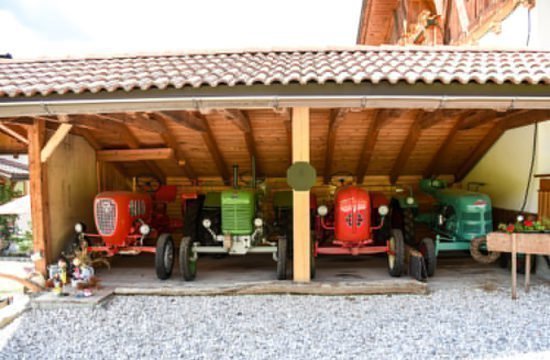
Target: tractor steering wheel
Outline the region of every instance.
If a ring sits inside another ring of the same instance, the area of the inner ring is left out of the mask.
[[[138,190],[142,192],[153,193],[159,190],[161,185],[161,181],[156,177],[151,175],[146,175],[142,176],[137,176],[135,180],[136,188]]]

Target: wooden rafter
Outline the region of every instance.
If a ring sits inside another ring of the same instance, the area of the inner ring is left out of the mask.
[[[459,116],[456,121],[452,128],[446,136],[428,165],[424,171],[423,176],[426,178],[430,178],[438,174],[438,169],[442,161],[448,157],[448,153],[449,149],[453,143],[458,131],[461,127],[464,120],[465,114],[463,116]]]
[[[153,119],[157,120],[159,124],[163,127],[163,131],[160,134],[162,138],[166,145],[174,151],[175,158],[179,166],[183,168],[188,178],[193,181],[197,181],[197,175],[189,161],[187,156],[181,148],[178,142],[173,134],[170,130],[169,125],[172,121],[169,117],[156,113],[155,113],[150,115]]]
[[[163,133],[163,127],[156,121],[149,116],[149,114],[145,113],[128,112],[128,113],[113,114],[109,114],[93,115],[98,118],[112,121],[116,122],[143,130],[156,133]]]
[[[205,129],[201,134],[202,138],[208,149],[225,184],[230,184],[230,174],[225,161],[222,156],[216,141],[210,128],[207,120],[203,115],[199,114],[200,115],[196,115],[202,122]]]
[[[472,113],[462,121],[461,125],[460,130],[467,130],[472,129],[485,124],[489,122],[495,121],[499,116],[503,116],[503,113],[500,113],[493,110],[480,110]]]
[[[504,127],[499,122],[492,127],[484,138],[479,143],[468,157],[461,165],[458,170],[455,174],[455,181],[461,181],[479,161],[488,151],[493,145],[502,135],[505,131]]]
[[[65,115],[60,115],[59,117],[61,123],[44,147],[41,151],[41,162],[44,164],[53,153],[59,144],[63,141],[70,131],[74,125],[68,123],[68,117]]]
[[[328,184],[330,180],[332,172],[332,164],[333,160],[337,134],[337,130],[343,121],[347,112],[349,111],[349,109],[341,108],[339,109],[333,109],[330,114],[329,126],[328,131],[327,145],[325,159],[324,175],[323,178],[325,184]]]
[[[482,158],[503,134],[507,130],[523,126],[550,119],[550,110],[531,110],[529,111],[524,111],[510,112],[506,114],[496,122],[486,135],[468,157],[460,166],[455,174],[455,179],[460,182],[473,168]]]
[[[250,158],[258,159],[253,130],[248,114],[243,111],[239,110],[232,109],[220,110],[220,113],[227,119],[231,121],[243,132],[248,152]],[[256,160],[256,170],[258,174],[262,174],[262,170],[260,165]]]
[[[119,129],[119,133],[124,141],[125,141],[130,149],[140,149],[140,142],[130,130],[128,127],[122,124],[118,124]],[[142,162],[149,170],[149,171],[163,182],[166,180],[164,174],[157,164],[154,161],[146,160]]]
[[[96,152],[97,160],[101,161],[112,162],[141,161],[144,160],[167,160],[174,159],[174,151],[169,148],[149,148],[147,149],[134,149],[100,150]]]
[[[420,125],[421,129],[427,129],[432,127],[440,123],[449,118],[454,117],[458,115],[464,111],[460,110],[453,110],[446,109],[442,110],[437,110],[430,112],[425,112],[420,121]]]
[[[19,142],[24,143],[22,144],[28,145],[29,143],[27,137],[19,132],[15,130],[11,127],[5,124],[0,123],[0,130],[13,138]]]
[[[194,115],[188,112],[165,111],[163,112],[159,112],[160,116],[164,116],[180,125],[192,130],[202,132],[207,132],[207,124],[205,124],[204,116],[202,114]]]
[[[398,178],[402,172],[415,147],[417,142],[420,137],[422,131],[421,124],[425,116],[427,116],[426,113],[419,112],[412,124],[409,130],[408,135],[402,147],[396,160],[390,173],[390,183],[395,184]]]

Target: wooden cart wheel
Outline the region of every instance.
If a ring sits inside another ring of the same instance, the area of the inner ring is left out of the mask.
[[[157,277],[162,280],[168,279],[171,275],[173,269],[174,261],[174,244],[172,238],[170,234],[161,234],[157,241],[155,257],[155,265]]]
[[[480,263],[489,264],[494,262],[499,259],[501,252],[491,252],[487,250],[487,241],[485,236],[479,237],[471,240],[470,245],[470,253],[473,259]]]
[[[388,268],[389,274],[393,277],[400,277],[403,271],[404,265],[404,256],[405,248],[403,236],[402,231],[398,229],[391,229],[391,236],[389,240],[389,251],[387,255],[388,259]]]
[[[437,259],[435,251],[435,245],[433,239],[427,237],[422,239],[419,245],[419,250],[423,257],[426,266],[426,270],[428,277],[432,277],[434,275],[437,263]]]
[[[285,236],[281,236],[278,238],[277,255],[277,280],[287,280],[287,239]]]
[[[195,279],[197,270],[196,262],[193,258],[192,247],[192,239],[189,237],[183,237],[180,246],[179,255],[180,267],[180,271],[184,280],[187,281],[192,281]]]

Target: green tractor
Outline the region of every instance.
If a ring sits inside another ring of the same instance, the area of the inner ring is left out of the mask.
[[[185,281],[191,281],[195,279],[199,254],[211,254],[219,256],[228,255],[245,255],[251,253],[270,253],[277,264],[277,279],[282,280],[286,279],[287,269],[287,252],[288,240],[286,234],[279,234],[274,241],[269,241],[267,227],[259,209],[259,194],[256,188],[256,177],[253,161],[251,186],[239,188],[239,170],[237,165],[233,165],[233,189],[220,192],[211,193],[188,200],[185,205],[184,228],[182,241],[180,247],[180,270]]]
[[[412,196],[412,192],[408,195],[394,197],[392,204],[392,210],[397,216],[391,219],[400,224],[403,231],[406,243],[417,248],[425,257],[428,276],[434,275],[436,264],[436,258],[440,251],[463,250],[469,250],[473,258],[480,263],[491,263],[499,259],[500,253],[486,251],[486,234],[493,230],[492,211],[491,200],[487,195],[477,192],[466,190],[449,188],[446,181],[438,179],[421,179],[420,184],[421,191],[429,195],[436,201],[433,211],[426,213],[420,213],[417,200]],[[418,222],[428,225],[435,234],[435,242],[433,251],[435,256],[432,262],[428,255],[431,251],[430,242],[423,238],[419,243],[415,238],[415,226]]]

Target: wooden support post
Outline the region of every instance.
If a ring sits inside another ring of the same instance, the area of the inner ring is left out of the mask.
[[[516,234],[512,234],[512,250],[511,254],[512,270],[511,268],[512,276],[512,299],[517,299],[517,236]]]
[[[29,145],[28,149],[29,165],[31,208],[33,243],[34,252],[40,254],[40,258],[35,261],[36,270],[46,276],[47,265],[50,255],[50,230],[48,200],[47,166],[41,162],[41,155],[42,147],[45,141],[45,122],[42,120],[34,119],[33,124],[28,127],[28,137]]]
[[[530,283],[531,263],[531,254],[525,254],[526,259],[525,262],[525,291],[528,292],[529,292]]]
[[[293,229],[294,249],[293,257],[294,281],[303,282],[310,282],[310,244],[311,240],[310,231],[310,217],[309,213],[310,199],[310,191],[293,191]],[[292,116],[292,154],[293,162],[303,161],[310,162],[310,117],[309,108],[305,107],[298,107],[293,109]]]

